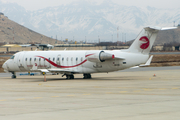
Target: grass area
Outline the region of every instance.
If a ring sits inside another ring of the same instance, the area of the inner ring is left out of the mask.
[[[152,67],[153,65],[153,67],[164,66],[180,66],[180,54],[171,54],[167,55],[154,55],[153,59],[150,66]]]

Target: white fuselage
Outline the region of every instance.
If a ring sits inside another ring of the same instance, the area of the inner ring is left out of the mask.
[[[11,59],[7,60],[5,64],[3,66],[7,71],[12,72],[30,72],[34,71],[32,69],[34,65],[36,65],[38,70],[39,69],[59,69],[63,70],[58,73],[66,73],[67,70],[70,71],[75,74],[78,73],[92,73],[107,72],[111,72],[125,69],[138,65],[145,63],[148,59],[149,55],[134,53],[127,52],[126,50],[121,50],[103,51],[110,54],[113,54],[115,57],[111,59],[106,60],[102,62],[100,61],[96,61],[92,62],[87,59],[87,52],[89,53],[95,54],[93,53],[98,53],[102,50],[94,50],[92,51],[25,51],[19,52],[15,54],[13,59]]]
[[[140,33],[131,45],[127,50],[114,50],[110,51],[110,50],[103,51],[103,50],[71,51],[35,51],[19,52],[12,56],[11,59],[7,60],[3,65],[4,70],[13,74],[11,78],[16,78],[16,76],[15,72],[40,72],[44,75],[49,72],[54,73],[60,73],[67,76],[65,77],[68,79],[74,79],[74,75],[72,74],[83,74],[85,79],[87,79],[91,78],[91,73],[110,72],[121,70],[137,66],[145,66],[150,65],[153,56],[152,55],[149,59],[149,53],[151,49],[159,31],[163,30],[176,29],[176,27],[171,28],[151,27],[145,27]]]

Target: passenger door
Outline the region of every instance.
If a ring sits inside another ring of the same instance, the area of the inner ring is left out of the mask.
[[[24,52],[20,52],[18,57],[17,62],[18,66],[21,71],[25,71],[26,70],[24,66],[25,65],[24,61],[25,63],[24,55],[25,53]]]
[[[58,55],[56,60],[56,64],[60,66],[61,66],[61,55]]]

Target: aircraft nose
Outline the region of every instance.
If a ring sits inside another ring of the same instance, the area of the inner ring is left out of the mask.
[[[2,67],[4,70],[5,71],[9,70],[7,68],[7,66],[5,62],[2,66]]]

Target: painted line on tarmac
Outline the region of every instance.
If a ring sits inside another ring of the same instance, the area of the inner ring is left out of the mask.
[[[18,100],[25,100],[25,98],[17,98],[19,99],[15,99]]]
[[[136,91],[132,91],[135,92],[141,92],[141,90],[134,90]]]
[[[168,90],[165,88],[159,88],[159,90]]]
[[[34,99],[40,99],[44,97],[42,97],[34,97]]]
[[[77,95],[66,95],[69,97],[75,97]]]
[[[153,90],[149,88],[145,88],[142,90],[147,91],[151,91]]]
[[[85,95],[92,95],[90,94],[82,94]]]
[[[140,92],[147,91],[160,90],[158,91],[162,90],[160,91],[167,90],[179,90],[180,88],[179,87],[175,87],[173,88],[143,88],[140,90],[136,90],[129,92],[131,91],[120,91],[119,93],[124,94],[122,93],[126,94],[125,93],[129,94],[127,93],[133,93],[131,92],[135,93],[139,93],[140,95]],[[14,99],[16,100],[23,101],[24,100],[28,100],[24,98],[17,98],[19,99]],[[107,92],[104,94],[117,94],[117,93],[111,92]],[[61,96],[51,96],[51,98],[58,98]],[[66,95],[69,97],[74,97],[77,95]],[[42,97],[34,97],[34,99],[40,99],[44,97]],[[81,95],[87,96],[92,94],[88,93],[87,94],[83,94]],[[0,99],[0,102],[7,101],[6,99],[2,99],[1,101]],[[156,95],[155,93],[154,95]]]
[[[129,91],[120,91],[120,93],[127,93]]]
[[[57,98],[61,96],[59,96],[52,96],[50,97]]]
[[[178,88],[171,88],[174,90],[180,89]]]

